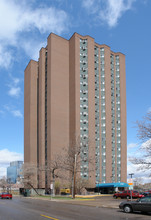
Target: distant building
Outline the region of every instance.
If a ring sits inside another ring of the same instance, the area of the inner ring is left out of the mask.
[[[7,169],[7,179],[9,183],[11,183],[15,184],[17,182],[17,178],[18,178],[22,176],[21,171],[22,173],[22,169],[23,161],[12,161],[14,162],[10,162],[10,165]]]
[[[127,182],[127,147],[126,114],[126,90],[125,67],[125,55],[119,52],[113,52],[108,45],[95,43],[94,38],[87,36],[82,36],[76,33],[68,40],[51,33],[48,38],[47,44],[46,48],[41,48],[38,62],[31,60],[25,70],[24,93],[24,162],[34,164],[37,166],[43,166],[53,159],[55,154],[60,154],[62,148],[69,145],[75,139],[75,135],[85,140],[84,148],[81,154],[86,160],[81,163],[81,178],[88,180],[93,180],[94,184],[101,183]],[[51,179],[47,173],[37,174],[37,188],[42,188],[49,187]],[[95,157],[94,161],[94,172],[90,174],[91,169],[87,159],[92,153]],[[89,139],[92,145],[88,144]]]

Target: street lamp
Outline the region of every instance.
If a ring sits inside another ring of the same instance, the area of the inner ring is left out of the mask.
[[[132,182],[132,178],[134,174],[135,173],[131,173],[129,174],[131,178],[131,182]],[[132,200],[132,188],[131,190],[131,202]]]
[[[131,177],[132,180],[132,176],[135,174],[133,173],[129,174]]]

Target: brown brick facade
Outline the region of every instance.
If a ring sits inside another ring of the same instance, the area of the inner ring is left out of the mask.
[[[86,130],[90,144],[87,149],[86,155],[90,156],[94,154],[95,158],[92,165],[83,163],[81,167],[87,166],[87,172],[81,171],[82,178],[91,179],[94,184],[98,182],[127,182],[127,153],[126,120],[126,90],[125,67],[125,56],[120,53],[113,53],[108,46],[95,43],[93,38],[89,36],[81,36],[76,33],[68,40],[62,38],[52,33],[48,36],[47,47],[41,49],[38,62],[34,61],[30,61],[25,71],[24,115],[24,162],[33,163],[39,166],[45,165],[47,162],[52,160],[56,154],[60,154],[62,148],[70,146],[68,145],[76,137],[84,137],[84,129]],[[50,185],[50,179],[49,175],[45,175],[45,172],[41,172],[37,178],[37,183],[36,187],[43,188]],[[82,101],[86,92],[87,97],[86,106]],[[86,125],[83,125],[85,120],[83,114],[87,114]],[[84,82],[88,91],[83,90]],[[89,172],[94,165],[94,171],[90,173]],[[111,62],[111,54],[113,60]],[[103,52],[102,56],[101,47]],[[84,70],[84,64],[86,67]],[[98,170],[96,171],[95,166]]]

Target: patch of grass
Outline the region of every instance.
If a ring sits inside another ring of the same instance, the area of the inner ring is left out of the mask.
[[[58,199],[69,200],[73,199],[71,197],[61,196],[54,196],[54,197],[50,195],[42,195],[38,196],[40,195],[36,195],[31,197],[42,198],[49,198],[47,199],[51,198],[49,199],[53,198],[51,199]]]
[[[41,198],[54,199],[58,200],[56,199],[60,200],[95,200],[90,197],[88,198],[89,197],[85,198],[77,197],[74,199],[71,198],[73,197],[69,196],[54,196],[54,197],[50,195],[40,195],[42,196],[35,195],[37,196],[32,196],[40,199]]]
[[[68,200],[72,200],[72,198],[70,197],[60,196],[56,196],[51,198],[56,199]]]

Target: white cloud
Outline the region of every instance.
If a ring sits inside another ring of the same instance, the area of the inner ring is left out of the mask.
[[[138,147],[138,144],[136,143],[131,143],[129,144],[128,144],[127,148],[130,149]]]
[[[13,62],[13,57],[11,52],[6,50],[8,49],[4,46],[0,45],[0,66],[6,68],[6,69],[10,67],[11,65],[12,60]]]
[[[39,30],[42,33],[51,32],[49,31],[55,32],[59,34],[61,33],[67,28],[68,18],[67,13],[62,10],[57,9],[53,7],[46,7],[34,8],[30,7],[28,3],[23,5],[21,2],[17,3],[13,0],[1,0],[0,3],[0,39],[3,40],[7,40],[11,41],[12,44],[17,43],[17,35],[21,32],[27,32],[32,30],[35,28]]]
[[[10,151],[7,149],[3,149],[1,150],[0,151],[0,177],[6,176],[7,168],[9,166],[10,162],[14,161],[23,160],[23,155],[20,153]]]
[[[141,145],[141,150],[146,151],[150,150],[151,148],[151,139],[148,140]]]
[[[7,52],[9,46],[13,46],[15,48],[24,48],[23,42],[25,38],[29,43],[30,39],[27,39],[27,33],[33,34],[37,30],[40,34],[54,32],[57,34],[60,34],[68,29],[69,20],[66,12],[62,10],[58,9],[54,7],[37,7],[39,8],[34,7],[26,1],[5,0],[1,0],[0,3],[0,46],[0,66],[5,68],[9,67],[10,64],[13,60],[13,53]],[[26,37],[23,37],[25,33]],[[39,41],[40,44],[40,38]]]
[[[147,111],[147,113],[151,112],[151,107],[149,107]]]
[[[143,0],[141,1],[145,4],[147,4],[149,0]]]
[[[141,146],[137,143],[129,143],[127,146],[127,156],[130,157],[135,157],[133,156],[138,157],[141,155],[142,155],[142,151],[141,153],[139,149],[140,147]]]
[[[129,149],[128,157],[129,163],[128,161],[127,172],[128,174],[133,173],[135,174],[134,177],[140,177],[142,178],[144,182],[151,182],[151,170],[149,168],[150,166],[148,167],[144,165],[140,164],[133,164],[133,160],[138,159],[142,159],[146,161],[148,163],[150,163],[151,159],[150,151],[151,147],[151,139],[149,139],[149,140],[145,142],[140,146],[134,143],[129,144],[128,147],[129,145],[128,151]],[[135,151],[133,153],[133,147]],[[147,157],[144,155],[148,155]],[[140,148],[137,148],[138,147]]]
[[[11,82],[7,85],[9,88],[8,95],[12,96],[13,97],[17,97],[18,98],[19,97],[21,93],[21,88],[17,85],[19,84],[21,80],[18,78],[13,77],[10,73],[9,75],[11,79]]]
[[[12,111],[11,111],[14,116],[17,117],[22,118],[23,116],[21,112],[19,111],[21,110],[14,110]]]
[[[25,51],[28,56],[35,60],[38,60],[39,55],[39,51],[42,47],[46,47],[47,42],[46,41],[44,42],[38,42],[34,40],[31,39],[30,41],[26,41],[26,40],[22,42],[21,47],[23,46],[24,51]]]
[[[133,178],[136,178],[141,177],[144,183],[149,182],[151,179],[151,177],[148,176],[151,174],[151,171],[149,170],[148,170],[144,172],[144,170],[138,170],[139,166],[140,165],[136,165],[129,162],[127,166],[127,179],[131,178],[130,177],[130,175],[128,174],[134,173]]]
[[[134,0],[126,0],[128,1],[120,0],[107,0],[107,6],[105,10],[104,11],[100,11],[100,18],[106,22],[110,26],[108,27],[113,27],[117,25],[119,19],[123,14],[123,13],[132,8],[132,2],[133,4]]]
[[[128,144],[127,148],[128,152],[128,157],[130,158],[135,157],[133,158],[138,158],[145,159],[146,161],[150,159],[151,161],[151,150],[150,152],[151,146],[151,139],[149,139],[149,140],[145,142],[141,145],[140,145],[136,143],[132,143]]]
[[[4,111],[2,110],[0,110],[0,114],[4,114]]]
[[[83,7],[88,8],[86,9],[90,9],[93,5],[94,7],[95,1],[96,0],[84,0],[82,3]]]
[[[3,106],[5,110],[10,111],[10,109],[9,105],[5,105]]]
[[[11,87],[9,91],[8,92],[9,95],[15,97],[19,97],[21,90],[21,88],[19,87]]]
[[[115,27],[118,23],[118,21],[123,14],[127,11],[132,9],[132,5],[135,0],[99,0],[95,1],[93,0],[89,0],[90,4],[89,5],[87,0],[83,0],[83,2],[82,4],[89,13],[97,14],[96,15],[100,20],[101,22],[106,23],[107,23],[109,27]]]
[[[17,117],[22,118],[23,116],[20,110],[15,110],[13,106],[5,105],[4,108],[6,110],[12,114],[13,116]]]
[[[15,85],[18,85],[20,81],[20,79],[18,78],[13,78],[13,81]]]
[[[88,13],[92,14],[96,13],[98,9],[98,5],[97,5],[95,0],[84,0],[82,1],[82,5],[88,12]],[[99,3],[98,0],[97,3]]]
[[[138,174],[141,172],[137,170],[139,167],[139,165],[131,164],[133,163],[128,162],[127,169],[127,171],[128,177],[130,173],[133,173],[138,176]]]

